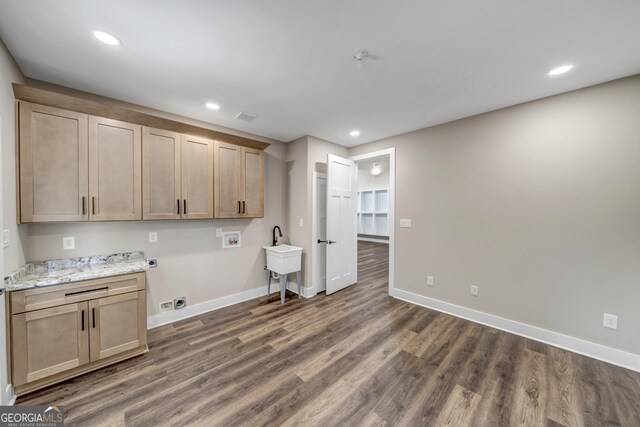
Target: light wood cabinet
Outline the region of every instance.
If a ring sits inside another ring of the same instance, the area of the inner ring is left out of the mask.
[[[216,141],[214,145],[214,196],[215,218],[251,218],[264,217],[264,154],[262,150],[254,149]]]
[[[90,358],[92,362],[106,358],[146,345],[146,326],[145,291],[139,291],[89,301],[90,329]]]
[[[16,394],[20,395],[147,351],[145,274],[141,273],[56,286],[16,291],[9,293],[12,381]]]
[[[21,222],[153,220],[230,218],[259,218],[264,216],[264,151],[259,148],[251,148],[171,131],[152,128],[121,121],[20,101],[19,106],[19,217]]]
[[[13,352],[13,387],[19,386],[57,374],[80,366],[89,362],[89,331],[87,323],[88,304],[83,302],[13,315],[12,324]]]
[[[89,221],[142,220],[141,196],[141,127],[127,123],[38,105],[21,101],[20,106],[19,172],[20,180],[20,218],[22,222]]]
[[[143,219],[157,220],[164,219],[180,219],[180,198],[181,200],[180,175],[181,135],[177,133],[144,127],[142,143],[143,149]]]
[[[19,103],[19,154],[20,220],[24,222],[81,221],[87,220],[88,175],[88,115],[25,102]]]
[[[154,129],[143,128],[143,207],[143,219],[213,219],[213,141],[207,139]]]
[[[141,126],[114,120],[89,116],[89,217],[91,221],[136,220],[142,219],[141,200],[142,196],[141,187]]]
[[[182,135],[181,168],[181,192],[183,205],[182,210],[182,218],[189,219],[209,219],[213,218],[213,209],[214,205],[213,192],[213,148],[214,144],[212,140],[192,136]]]

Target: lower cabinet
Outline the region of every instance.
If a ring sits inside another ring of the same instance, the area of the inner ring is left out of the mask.
[[[145,273],[137,273],[108,279],[101,279],[51,287],[48,293],[40,288],[10,292],[11,322],[10,321],[12,381],[17,396],[147,351]],[[32,307],[47,307],[16,313],[24,306],[26,311],[31,306],[23,301],[33,301]]]

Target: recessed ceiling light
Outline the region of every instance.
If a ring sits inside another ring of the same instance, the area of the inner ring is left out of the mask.
[[[548,74],[549,76],[553,76],[563,74],[569,71],[573,68],[573,65],[565,65],[552,69]]]
[[[209,109],[214,110],[219,110],[220,108],[221,107],[217,104],[213,102],[208,102],[204,105]]]
[[[349,132],[350,136],[355,137],[356,137],[360,135],[360,131],[358,130],[353,130]]]
[[[120,40],[118,38],[111,34],[106,32],[100,31],[94,31],[93,35],[100,41],[108,45],[113,46],[117,46],[122,44]]]

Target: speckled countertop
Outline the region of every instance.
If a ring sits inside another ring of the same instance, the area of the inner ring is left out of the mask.
[[[146,271],[149,267],[143,253],[139,251],[133,252],[45,261],[29,263],[3,279],[5,291],[14,291],[38,287],[50,286],[73,282],[134,273]]]

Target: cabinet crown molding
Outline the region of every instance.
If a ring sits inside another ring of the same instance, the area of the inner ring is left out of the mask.
[[[13,83],[14,96],[18,100],[26,101],[38,104],[72,111],[131,123],[144,126],[226,142],[246,147],[262,150],[266,149],[270,144],[249,138],[197,126],[140,112],[109,104],[85,99],[29,86]]]

